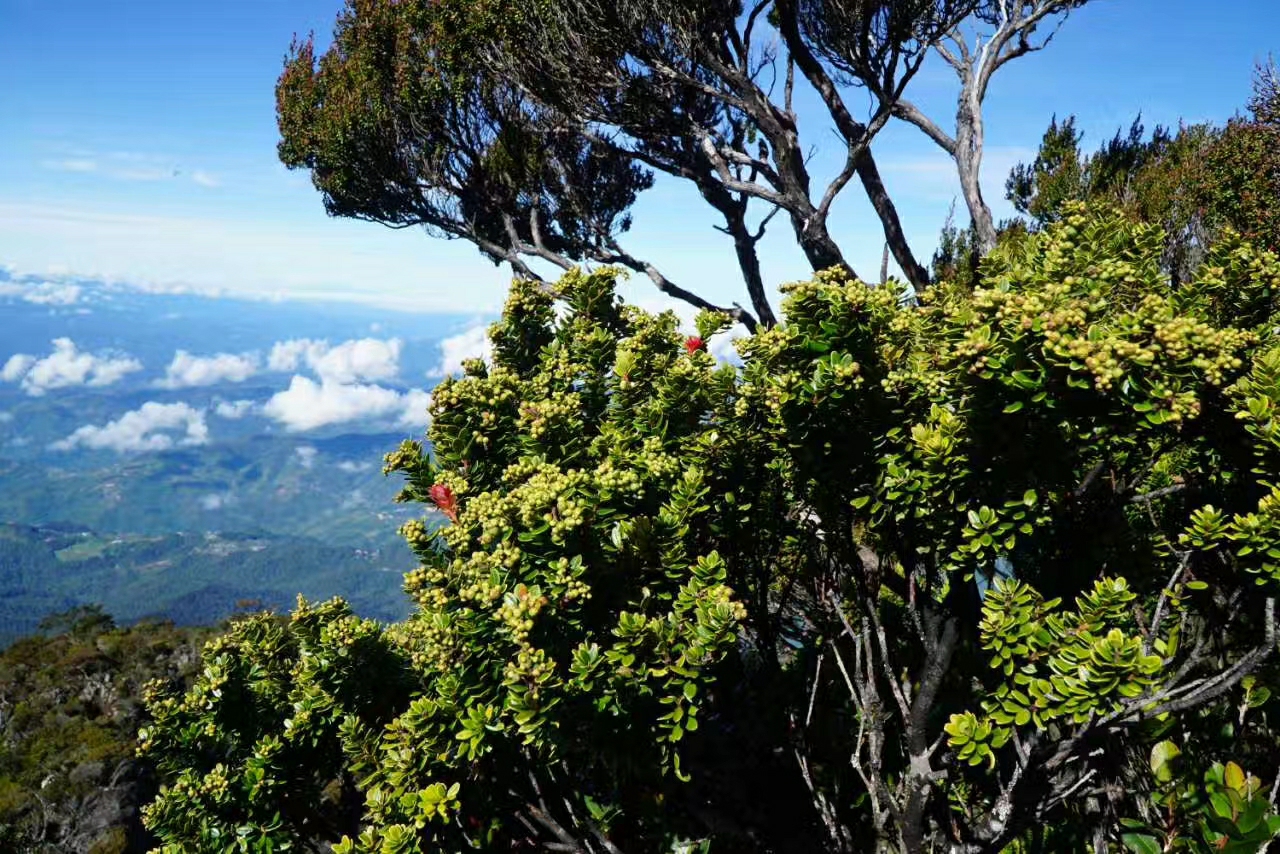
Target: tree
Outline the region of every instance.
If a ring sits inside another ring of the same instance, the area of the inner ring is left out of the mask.
[[[827,223],[835,200],[856,177],[881,222],[887,245],[907,279],[919,290],[928,285],[929,273],[914,255],[871,149],[876,133],[894,116],[919,116],[904,95],[926,57],[971,24],[998,20],[995,54],[968,73],[960,141],[944,147],[957,159],[971,214],[979,221],[986,209],[976,188],[982,141],[980,106],[990,74],[1009,60],[1037,48],[1028,40],[1038,24],[1077,2],[1037,4],[1005,21],[978,0],[855,3],[833,0],[615,2],[565,0],[531,5],[504,0],[349,0],[327,51],[318,58],[311,41],[295,43],[277,88],[281,159],[290,167],[309,169],[330,213],[400,226],[423,225],[436,235],[473,241],[486,256],[530,278],[529,258],[565,269],[582,262],[619,265],[647,275],[663,292],[701,308],[727,310],[750,327],[775,323],[755,248],[776,214],[787,220],[812,269],[851,268]],[[751,308],[717,307],[666,277],[655,260],[637,258],[621,245],[637,194],[650,186],[655,172],[690,182],[722,222],[716,226],[732,240]],[[825,186],[816,185],[794,105],[797,84],[814,89],[845,147],[844,164]],[[865,121],[855,118],[848,91],[857,85],[869,89],[877,106]]]
[[[649,275],[669,295],[709,307],[650,267],[629,257],[618,242],[630,225],[627,209],[653,178],[610,149],[566,130],[513,87],[484,72],[463,46],[445,43],[440,36],[442,12],[433,4],[361,2],[350,4],[337,23],[332,48],[317,60],[312,41],[296,42],[277,86],[280,158],[288,167],[309,169],[330,214],[370,220],[394,227],[423,226],[433,235],[469,240],[495,262],[508,262],[519,276],[539,278],[523,259],[533,256],[565,269],[582,260],[623,262]]]
[[[387,459],[430,516],[403,529],[423,564],[405,577],[418,611],[390,627],[357,618],[342,602],[301,606],[289,623],[250,618],[205,652],[205,671],[189,692],[155,691],[143,747],[174,780],[146,816],[169,850],[269,850],[334,842],[336,851],[510,850],[522,846],[564,851],[775,850],[988,852],[1177,845],[1257,850],[1277,825],[1243,766],[1268,779],[1280,765],[1273,710],[1280,513],[1280,348],[1274,336],[1280,260],[1225,232],[1196,277],[1174,284],[1161,270],[1160,228],[1076,204],[1039,231],[1006,241],[982,262],[979,287],[942,282],[908,305],[901,283],[870,287],[835,269],[787,288],[785,322],[742,341],[742,367],[718,365],[707,346],[732,320],[706,312],[686,339],[671,315],[650,316],[618,303],[612,269],[569,273],[550,289],[519,280],[492,335],[494,357],[436,391],[427,448],[410,441]]]
[[[1199,191],[1212,226],[1233,228],[1260,246],[1280,252],[1280,214],[1275,203],[1280,196],[1280,77],[1272,61],[1257,67],[1254,80],[1254,93],[1248,104],[1251,115],[1230,120],[1209,148],[1204,165],[1204,180]]]
[[[974,4],[973,14],[960,18],[930,46],[956,73],[959,84],[954,130],[948,131],[907,98],[885,87],[871,74],[849,65],[858,80],[866,85],[882,106],[898,118],[916,126],[955,161],[962,190],[981,255],[989,252],[997,242],[997,226],[982,194],[980,176],[985,136],[983,105],[994,73],[1012,61],[1046,48],[1070,12],[1086,4],[1089,0],[987,0]],[[1036,33],[1051,25],[1052,32],[1037,41]]]
[[[1116,205],[1138,220],[1161,225],[1167,237],[1162,263],[1178,281],[1192,276],[1210,246],[1225,229],[1233,230],[1263,249],[1280,250],[1280,224],[1271,201],[1280,196],[1280,126],[1276,122],[1275,70],[1270,65],[1257,68],[1249,116],[1235,116],[1223,126],[1182,125],[1175,131],[1157,126],[1148,138],[1140,118],[1093,153],[1081,153],[1073,116],[1060,124],[1055,119],[1046,132],[1034,163],[1016,166],[1006,185],[1008,197],[1033,229],[1059,218],[1069,201],[1088,201]]]

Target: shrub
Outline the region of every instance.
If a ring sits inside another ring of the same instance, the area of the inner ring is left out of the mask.
[[[1238,752],[1251,769],[1280,761],[1265,713],[1236,709],[1273,678],[1277,550],[1280,357],[1273,321],[1280,262],[1229,234],[1212,249],[1196,280],[1173,285],[1161,270],[1161,231],[1073,204],[1041,232],[1008,240],[981,264],[977,288],[944,283],[908,305],[898,284],[874,288],[833,271],[786,288],[786,322],[741,342],[742,368],[718,364],[706,348],[729,320],[704,313],[695,336],[681,336],[673,315],[650,316],[617,301],[612,270],[569,273],[552,287],[519,280],[491,336],[495,355],[435,391],[428,448],[409,441],[387,459],[428,515],[402,531],[422,562],[404,582],[418,609],[406,622],[384,626],[354,616],[342,601],[300,606],[290,621],[249,617],[205,651],[205,673],[185,695],[155,690],[143,746],[173,780],[146,816],[169,850],[272,850],[327,839],[342,853],[513,848],[544,843],[562,850],[862,850],[995,852],[1024,845],[1070,850],[1121,838],[1121,816],[1140,826],[1161,786],[1146,767],[1154,744],[1175,740],[1191,780]]]

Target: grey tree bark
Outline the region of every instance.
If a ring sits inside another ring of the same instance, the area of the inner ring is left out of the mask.
[[[985,137],[983,106],[992,76],[1009,61],[1046,48],[1072,9],[1085,5],[1090,0],[985,0],[967,23],[958,24],[933,46],[935,51],[955,71],[960,84],[954,128],[950,133],[906,98],[888,99],[884,92],[875,92],[894,117],[914,125],[952,157],[956,165],[961,191],[975,231],[979,253],[985,256],[996,244],[997,230],[990,208],[981,191],[981,169]],[[972,46],[966,27],[989,25],[989,32],[974,34]],[[1037,29],[1046,24],[1052,24],[1052,31],[1038,41],[1034,40]]]

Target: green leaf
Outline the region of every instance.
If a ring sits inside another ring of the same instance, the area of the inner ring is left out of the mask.
[[[1245,788],[1246,776],[1242,768],[1233,761],[1226,763],[1223,776],[1225,786],[1236,791],[1241,791]]]
[[[1150,767],[1157,781],[1161,783],[1168,783],[1173,779],[1175,771],[1175,762],[1181,754],[1181,750],[1174,742],[1167,740],[1158,743],[1152,749],[1150,756]]]
[[[1122,841],[1128,850],[1137,854],[1161,854],[1163,847],[1159,842],[1156,837],[1148,834],[1126,833],[1121,836]]]

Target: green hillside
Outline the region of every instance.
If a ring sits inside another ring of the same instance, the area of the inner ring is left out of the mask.
[[[0,458],[0,519],[42,526],[67,521],[96,530],[162,534],[177,531],[244,531],[310,538],[335,545],[381,548],[396,541],[395,530],[411,513],[392,502],[399,484],[379,474],[380,457],[397,446],[403,437],[398,434],[342,435],[305,441],[289,437],[267,436],[247,438],[222,444],[141,455],[91,454],[70,456],[46,455],[33,459]]]
[[[151,535],[103,533],[68,525],[37,526],[0,522],[0,646],[35,631],[42,614],[97,602],[118,621],[126,623],[148,618],[168,618],[181,625],[206,625],[222,620],[246,602],[278,608],[291,606],[299,593],[316,600],[342,595],[363,615],[386,620],[403,618],[409,606],[400,589],[403,574],[414,561],[404,544],[392,540],[373,548],[340,547],[304,538],[263,534],[177,533]]]

